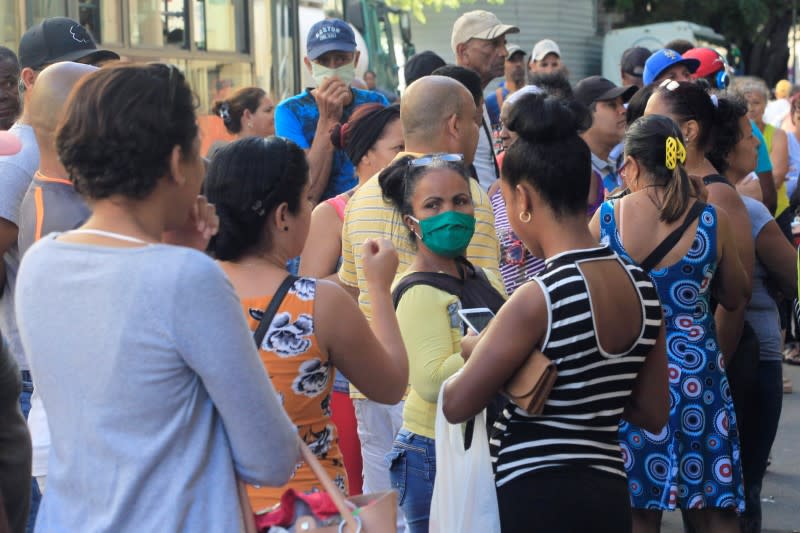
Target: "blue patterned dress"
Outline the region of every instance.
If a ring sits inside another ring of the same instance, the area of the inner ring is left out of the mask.
[[[739,438],[731,393],[717,341],[713,316],[710,308],[711,286],[717,266],[717,219],[715,209],[709,205],[701,213],[695,238],[686,255],[676,263],[663,269],[653,269],[650,274],[661,299],[666,330],[670,400],[669,423],[656,435],[627,422],[621,424],[619,434],[633,508],[661,510],[734,507],[738,512],[744,511],[744,491],[742,481]],[[632,261],[623,247],[617,230],[613,204],[610,200],[601,206],[601,240],[627,260]]]

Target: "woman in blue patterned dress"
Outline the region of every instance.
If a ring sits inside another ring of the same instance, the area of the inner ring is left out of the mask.
[[[658,290],[666,326],[670,389],[670,421],[661,431],[654,434],[625,421],[619,429],[633,509],[634,531],[659,531],[662,511],[681,508],[696,531],[739,532],[736,512],[741,512],[744,504],[737,426],[723,358],[719,348],[710,301],[712,295],[725,309],[737,308],[748,297],[746,274],[737,253],[727,214],[699,201],[683,166],[687,156],[681,129],[668,117],[653,115],[640,118],[630,126],[626,137],[623,176],[632,193],[620,200],[605,202],[590,224],[593,232],[623,257],[640,264],[671,233],[685,225],[680,238],[649,271]]]

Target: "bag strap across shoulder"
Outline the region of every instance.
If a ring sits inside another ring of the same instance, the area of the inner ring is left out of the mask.
[[[463,287],[463,282],[447,274],[431,272],[414,272],[404,277],[397,285],[392,292],[392,298],[394,307],[396,310],[405,292],[414,286],[419,285],[428,285],[452,294],[460,298]]]
[[[682,224],[667,236],[639,265],[645,272],[651,271],[674,247],[680,240],[687,229],[699,216],[705,207],[706,203],[696,201],[689,210]]]
[[[254,333],[254,339],[257,347],[259,348],[279,307],[289,290],[293,285],[295,281],[300,278],[293,275],[288,275],[283,281],[276,291],[265,310],[258,327]]]

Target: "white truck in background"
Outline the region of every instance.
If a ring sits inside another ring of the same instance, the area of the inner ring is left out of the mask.
[[[623,52],[629,48],[639,46],[655,51],[664,47],[666,43],[675,39],[686,39],[698,47],[707,47],[714,48],[724,56],[728,54],[726,38],[708,27],[685,21],[674,21],[615,29],[607,33],[604,38],[602,61],[602,76],[617,84],[621,84],[620,63]]]

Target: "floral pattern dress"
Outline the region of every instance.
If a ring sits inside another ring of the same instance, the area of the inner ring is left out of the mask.
[[[347,479],[338,443],[337,431],[331,419],[330,403],[335,371],[327,356],[320,351],[314,328],[314,306],[316,294],[316,280],[309,278],[297,278],[279,307],[259,348],[261,358],[286,411],[298,428],[298,433],[318,458],[336,484],[346,493]],[[253,509],[257,512],[278,503],[281,495],[288,487],[300,492],[311,492],[323,489],[308,466],[302,461],[296,465],[291,479],[286,486],[278,488],[248,486],[248,492]],[[273,296],[241,299],[252,332],[257,329],[264,311]]]
[[[737,422],[723,358],[717,342],[714,319],[710,302],[712,283],[717,267],[717,215],[713,206],[707,205],[700,215],[694,241],[684,257],[669,267],[651,270],[650,274],[661,300],[666,331],[670,404],[669,422],[661,431],[654,434],[627,422],[621,423],[619,435],[633,508],[661,510],[712,508],[732,508],[741,513],[744,509],[744,493]],[[617,228],[613,201],[601,205],[601,240],[628,261],[633,262],[623,247]]]

